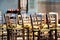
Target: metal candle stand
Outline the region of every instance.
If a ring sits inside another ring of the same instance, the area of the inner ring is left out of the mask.
[[[33,25],[34,27],[33,21],[31,20],[33,20],[31,15],[30,14],[31,22],[32,29],[33,35],[33,40],[34,40],[35,34],[33,33],[38,32],[38,37],[37,35],[38,39],[36,40],[40,40],[40,30],[39,29],[35,29],[36,30],[38,31],[34,31],[34,29]],[[41,22],[41,24],[40,24],[42,27],[42,16],[43,15],[39,15],[39,16],[41,19],[39,22]],[[37,17],[38,15],[35,14],[36,19],[37,23],[37,26],[38,24],[39,26]]]
[[[31,22],[32,30],[33,32],[33,25],[32,16],[30,14]],[[34,31],[33,33],[33,40],[34,40]]]
[[[13,31],[12,33],[13,29],[11,26],[12,26],[12,25],[10,21],[11,21],[10,18],[12,15],[11,16],[12,12],[14,14],[18,12],[16,11],[7,11],[7,14],[9,13],[9,15],[4,14],[6,15],[5,16],[6,24],[7,28],[6,26],[7,32],[7,40],[13,40],[12,36],[13,38]],[[17,23],[13,23],[16,25],[17,28]],[[14,21],[16,22],[18,20]],[[7,18],[6,19],[6,17],[7,17]]]
[[[27,40],[29,40],[29,27],[27,28],[24,27],[24,23],[22,15],[21,14],[22,20],[22,25],[23,31],[22,29],[23,33],[23,40],[25,40],[25,34],[24,36],[25,32],[24,32],[26,28],[27,32]]]
[[[57,28],[56,30],[57,24],[57,18],[56,14],[48,14],[50,18],[51,15],[55,17],[55,21],[54,19],[55,23],[55,28],[54,29],[50,29],[51,28],[49,27],[50,23],[49,22],[47,23],[48,27],[48,30],[49,28],[50,30],[49,33],[49,40],[54,40],[53,37],[53,36],[52,32],[55,31],[55,40],[57,40]],[[49,21],[48,19],[48,15],[47,17],[47,21]],[[50,22],[52,21],[51,19]]]

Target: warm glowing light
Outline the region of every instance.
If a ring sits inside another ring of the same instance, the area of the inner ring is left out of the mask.
[[[14,11],[14,9],[11,9],[11,11]]]
[[[8,11],[11,11],[11,9],[8,9]]]
[[[38,26],[34,26],[34,28],[40,28]]]
[[[19,9],[15,9],[18,11],[19,11]]]

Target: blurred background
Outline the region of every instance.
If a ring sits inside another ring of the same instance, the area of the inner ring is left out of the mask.
[[[60,16],[60,11],[59,13],[60,7],[59,9],[60,5],[60,0],[28,0],[28,12],[31,13],[39,12],[37,13],[42,12],[46,12],[46,10],[54,12],[58,12]],[[1,9],[2,13],[6,13],[7,9],[12,9],[10,8],[14,9],[18,8],[18,0],[0,0],[0,11]],[[26,6],[27,0],[20,0],[21,9],[26,9]]]
[[[58,12],[60,16],[60,10],[59,12],[60,8],[59,9],[60,5],[60,0],[28,0],[28,14],[34,13],[38,12],[36,13],[43,12],[43,13],[50,12]],[[0,0],[0,10],[3,11],[1,12],[5,14],[8,8],[9,9],[14,9],[18,8],[18,2],[19,0]],[[26,8],[26,6],[27,0],[20,0],[20,1],[21,11],[22,9],[25,10]],[[59,17],[59,19],[60,19],[60,18]]]

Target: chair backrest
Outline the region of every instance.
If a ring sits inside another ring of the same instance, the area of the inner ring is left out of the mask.
[[[17,20],[18,22],[17,17],[19,15],[12,13],[8,13],[6,14],[5,15],[5,19],[7,26],[9,25],[15,27],[16,26],[17,28],[17,22],[18,24]]]
[[[43,13],[38,13],[31,15],[30,19],[31,17],[32,21],[31,19],[33,26],[33,28],[42,28],[39,26],[42,26],[44,20],[43,17],[44,16]]]
[[[49,16],[50,24],[55,24],[55,26],[58,26],[58,13],[56,12],[49,12]]]

